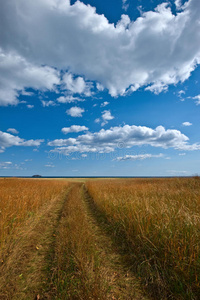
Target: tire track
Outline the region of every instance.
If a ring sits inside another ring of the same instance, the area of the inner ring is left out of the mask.
[[[88,193],[84,184],[82,188],[82,195],[87,216],[91,229],[95,237],[95,241],[97,250],[99,254],[99,258],[101,262],[102,273],[105,277],[110,287],[110,295],[107,299],[140,300],[145,300],[149,299],[144,293],[138,281],[130,271],[129,267],[123,263],[123,260],[110,234],[108,234],[108,228],[106,228],[106,221],[98,211],[93,200]]]
[[[69,187],[63,196],[57,197],[53,199],[42,207],[37,214],[28,221],[7,246],[4,252],[3,262],[0,268],[0,299],[5,300],[16,300],[14,299],[26,300],[41,299],[40,294],[41,294],[46,283],[46,270],[48,266],[47,256],[50,252],[54,253],[55,231],[58,226],[63,208],[64,205],[67,200],[67,194],[69,193],[70,187]]]

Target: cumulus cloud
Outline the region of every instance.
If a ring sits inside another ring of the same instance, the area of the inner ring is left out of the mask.
[[[1,152],[4,152],[6,148],[14,146],[32,146],[30,147],[40,146],[41,143],[45,141],[41,139],[36,140],[30,139],[32,140],[26,140],[21,138],[17,136],[12,135],[12,134],[0,131],[0,146]]]
[[[196,105],[200,105],[200,94],[194,97],[191,98],[198,101],[195,101]]]
[[[73,132],[78,133],[76,132],[86,131],[90,129],[85,126],[75,125],[71,125],[73,126],[67,127],[62,128],[62,129],[61,131],[65,134],[71,133]]]
[[[104,103],[101,103],[100,107],[104,107],[108,105],[110,103],[106,101],[102,102]]]
[[[129,3],[128,5],[127,0],[122,0],[122,7],[126,12],[129,6]]]
[[[101,126],[103,126],[108,123],[108,121],[112,120],[113,118],[114,120],[114,116],[112,116],[110,111],[108,110],[104,110],[106,111],[103,111],[102,115],[103,123],[102,121]]]
[[[114,160],[120,161],[133,160],[142,160],[150,158],[159,158],[163,157],[163,154],[161,153],[157,155],[150,154],[146,154],[132,155],[126,155],[122,157],[118,157]]]
[[[178,10],[181,9],[182,5],[182,1],[180,0],[175,0],[175,3],[176,7]]]
[[[186,126],[191,126],[193,124],[189,122],[183,122],[182,125],[188,127]]]
[[[96,123],[100,123],[101,119],[100,121],[100,118],[97,118],[97,120],[96,118],[94,122]]]
[[[73,94],[79,93],[77,94],[83,94],[86,96],[91,96],[92,93],[91,92],[92,84],[90,83],[86,83],[83,77],[80,77],[80,76],[74,79],[72,74],[70,73],[65,73],[65,75],[63,77],[64,89],[66,89]]]
[[[0,162],[0,169],[10,169],[12,165],[12,162]]]
[[[93,133],[89,132],[85,134],[80,135],[76,138],[61,139],[57,139],[48,143],[47,145],[57,147],[53,151],[62,153],[66,155],[73,152],[92,152],[107,153],[112,152],[118,148],[130,148],[136,146],[150,145],[151,147],[171,148],[169,147],[180,150],[200,150],[200,144],[188,144],[189,140],[187,136],[183,134],[179,131],[174,129],[168,129],[166,130],[163,126],[159,126],[154,129],[148,127],[142,126],[129,125],[125,125],[122,127],[112,127],[108,130],[102,129],[98,132]]]
[[[42,105],[43,107],[56,106],[56,103],[55,102],[51,100],[47,101],[41,100]]]
[[[96,84],[97,90],[101,92],[102,91],[104,90],[104,86],[101,84],[97,82]]]
[[[167,89],[169,85],[185,81],[200,62],[200,0],[188,0],[177,13],[173,14],[168,3],[163,3],[157,6],[155,10],[142,13],[140,17],[132,21],[127,15],[123,15],[116,26],[110,23],[104,15],[97,15],[96,9],[77,0],[72,6],[69,0],[37,0],[33,1],[21,0],[10,0],[1,2],[0,31],[1,49],[1,63],[3,59],[3,71],[1,71],[1,105],[16,104],[19,91],[27,87],[52,89],[54,85],[60,83],[56,69],[68,73],[63,76],[63,83],[66,89],[74,93],[86,93],[86,80],[96,81],[100,84],[97,88],[103,87],[107,88],[112,96],[123,95],[127,90],[134,91],[141,87],[157,93]],[[176,6],[180,9],[181,1],[176,0]]]
[[[184,90],[180,90],[178,93],[179,96],[182,97],[182,94],[185,94],[185,91]]]
[[[82,117],[82,114],[85,110],[82,108],[75,106],[73,107],[72,107],[68,110],[65,112],[72,117]]]
[[[46,66],[39,66],[28,61],[24,58],[18,54],[11,52],[6,51],[0,48],[0,106],[14,105],[18,104],[18,97],[21,91],[23,94],[25,89],[30,87],[34,89],[41,90],[53,90],[55,85],[59,84],[59,72],[53,68]]]
[[[185,95],[185,91],[184,90],[180,90],[178,93],[178,97],[179,97],[181,101],[184,101],[183,95]]]
[[[31,109],[34,108],[34,105],[32,105],[28,104],[27,107],[27,108]]]
[[[8,131],[6,132],[9,132],[13,134],[18,134],[19,133],[16,129],[12,128],[10,128],[6,130]]]
[[[72,103],[78,101],[84,101],[86,100],[78,97],[75,97],[71,95],[66,95],[68,96],[59,96],[61,97],[57,98],[57,102],[62,103]]]
[[[12,169],[23,170],[22,166],[23,164],[24,163],[16,164],[13,163],[9,161],[7,162],[0,162],[0,169],[6,170],[8,169]]]
[[[95,123],[100,123],[102,120],[101,126],[103,126],[108,123],[108,121],[112,120],[113,118],[114,120],[114,116],[112,116],[110,110],[106,110],[102,112],[102,114],[101,118],[99,118],[95,119]],[[107,105],[103,105],[104,106],[108,105],[107,104],[109,102],[103,102]],[[101,106],[102,108],[102,104]]]

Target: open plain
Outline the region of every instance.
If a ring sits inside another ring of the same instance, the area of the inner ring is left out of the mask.
[[[200,295],[200,252],[199,248],[200,234],[200,181],[198,177],[192,178],[138,179],[64,179],[60,180],[4,178],[0,180],[0,209],[1,213],[0,226],[0,240],[1,244],[0,257],[1,261],[0,272],[0,299],[137,299],[199,299]]]

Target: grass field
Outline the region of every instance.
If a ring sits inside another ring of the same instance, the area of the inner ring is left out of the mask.
[[[197,176],[193,178],[147,179],[105,179],[100,180],[90,179],[79,180],[11,179],[0,179],[0,241],[1,245],[0,256],[1,263],[0,270],[0,299],[142,299],[200,299],[200,180]]]
[[[168,298],[172,296],[183,299],[200,299],[200,200],[200,179],[196,178],[186,179],[183,178],[179,179],[142,179],[96,182],[88,182],[87,186],[89,193],[92,197],[99,211],[101,211],[109,221],[116,238],[121,240],[121,236],[123,236],[132,268],[138,274],[153,296],[158,295],[158,299],[162,297]]]
[[[0,179],[0,245],[2,245],[5,241],[8,236],[19,227],[22,226],[23,222],[30,216],[36,213],[42,205],[49,201],[53,198],[58,196],[66,185],[66,182],[60,181],[37,180],[15,179],[10,179],[6,178],[4,179]]]

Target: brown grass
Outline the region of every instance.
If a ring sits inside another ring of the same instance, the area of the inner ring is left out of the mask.
[[[88,181],[87,184],[88,191],[93,198],[98,210],[102,212],[111,224],[113,234],[118,235],[124,235],[128,254],[128,258],[133,268],[148,287],[152,294],[159,299],[171,298],[182,299],[200,299],[200,178],[184,178],[182,179],[146,179],[122,180]]]
[[[56,241],[55,258],[51,282],[52,282],[50,296],[51,299],[86,299],[84,300],[93,299],[97,300],[100,299],[107,299],[106,295],[108,287],[104,283],[103,274],[100,273],[100,267],[93,234],[89,225],[86,213],[85,212],[82,200],[81,191],[81,184],[77,183],[71,190],[69,194],[68,199],[64,206],[59,227]]]
[[[33,299],[39,293],[41,299],[143,299],[140,292],[136,293],[138,285],[131,274],[136,273],[155,299],[200,299],[200,178],[195,178],[169,179],[129,179],[85,180],[88,191],[92,198],[83,195],[82,190],[83,183],[72,180],[70,184],[65,180],[0,179],[0,258],[3,262],[0,268],[0,299],[16,299]],[[123,269],[122,260],[130,266],[129,275]],[[64,198],[68,186],[71,186],[68,196]]]
[[[64,181],[32,180],[28,179],[6,179],[0,179],[0,249],[2,248],[6,240],[10,235],[10,234],[15,232],[17,228],[20,228],[24,223],[27,218],[37,213],[40,207],[52,199],[60,194],[67,183]]]
[[[144,300],[148,298],[143,296],[139,287],[138,281],[124,270],[120,260],[121,257],[114,252],[112,242],[99,227],[95,219],[94,212],[89,207],[89,202],[88,195],[83,192],[83,185],[76,183],[69,193],[68,198],[63,209],[57,236],[56,241],[54,266],[50,273],[52,274],[49,296],[50,299],[79,299],[86,300],[90,299],[97,300],[136,299]]]
[[[46,256],[49,251],[51,251],[54,239],[54,232],[56,228],[69,185],[66,181],[61,184],[57,182],[37,181],[12,179],[3,181],[1,192],[1,204],[5,203],[2,211],[4,217],[1,221],[2,228],[11,222],[9,221],[13,214],[18,214],[18,217],[10,229],[3,233],[4,241],[1,240],[0,263],[0,299],[6,300],[22,299],[26,300],[31,299],[35,299],[36,295],[43,289],[43,282],[46,276],[44,270],[47,266]],[[6,192],[12,191],[9,198]],[[14,198],[15,193],[17,193],[17,197]],[[22,200],[26,200],[24,204]],[[5,201],[9,199],[8,203]]]

